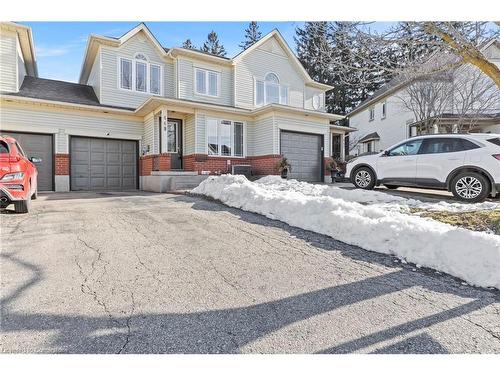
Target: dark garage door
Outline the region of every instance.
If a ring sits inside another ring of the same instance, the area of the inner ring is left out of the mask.
[[[137,188],[137,141],[131,141],[78,137],[71,137],[70,153],[71,173],[71,190],[129,190]]]
[[[281,131],[280,136],[281,154],[286,157],[291,165],[291,171],[289,174],[289,178],[312,182],[316,182],[321,181],[322,175],[322,150],[323,138],[321,135],[300,133],[285,131]]]
[[[41,134],[34,134],[11,132],[2,132],[3,135],[9,135],[16,139],[25,153],[27,157],[38,157],[42,158],[42,162],[36,164],[38,172],[38,191],[49,191],[53,190],[53,135]]]

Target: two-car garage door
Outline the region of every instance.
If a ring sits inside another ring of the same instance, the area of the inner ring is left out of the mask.
[[[323,175],[322,171],[323,139],[323,135],[285,131],[280,131],[280,142],[281,154],[286,157],[291,166],[291,170],[289,173],[289,178],[312,182],[322,181]]]
[[[137,141],[107,139],[80,137],[71,137],[70,148],[71,172],[70,170],[71,186],[71,190],[129,190],[137,188]]]

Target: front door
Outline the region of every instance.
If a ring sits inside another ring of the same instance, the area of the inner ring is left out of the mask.
[[[182,121],[180,120],[169,119],[163,127],[164,142],[163,143],[162,152],[169,152],[171,159],[171,169],[182,169]]]

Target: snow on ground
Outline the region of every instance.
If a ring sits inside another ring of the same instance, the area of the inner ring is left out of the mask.
[[[378,191],[357,189],[353,190],[348,190],[330,185],[321,185],[302,182],[295,180],[285,180],[278,176],[267,176],[255,181],[256,184],[263,185],[267,188],[280,191],[294,191],[313,196],[328,196],[366,204],[371,204],[379,206],[383,208],[401,211],[409,211],[410,208],[418,208],[423,210],[436,211],[459,212],[467,212],[483,210],[491,210],[500,209],[500,202],[484,202],[475,204],[454,202],[452,203],[443,201],[437,202],[425,202],[415,199],[410,199]]]
[[[273,177],[267,177],[252,183],[243,176],[224,175],[216,177],[210,176],[191,192],[214,198],[230,206],[257,213],[285,222],[290,225],[330,236],[349,244],[356,245],[365,249],[399,256],[407,261],[448,273],[477,286],[500,288],[500,236],[456,227],[430,219],[407,214],[388,208],[390,203],[403,206],[409,204],[408,199],[374,191],[345,190],[324,185],[316,185],[290,180],[286,181]]]

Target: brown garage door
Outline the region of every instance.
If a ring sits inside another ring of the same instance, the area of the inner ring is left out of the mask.
[[[53,135],[42,134],[24,133],[1,131],[2,135],[9,135],[16,139],[28,158],[33,157],[38,157],[42,159],[42,162],[36,164],[38,172],[38,191],[49,191],[53,190]]]
[[[71,190],[113,190],[117,191],[137,189],[137,160],[138,154],[136,141],[105,139],[82,137],[71,137],[71,148],[70,152],[71,168]]]

